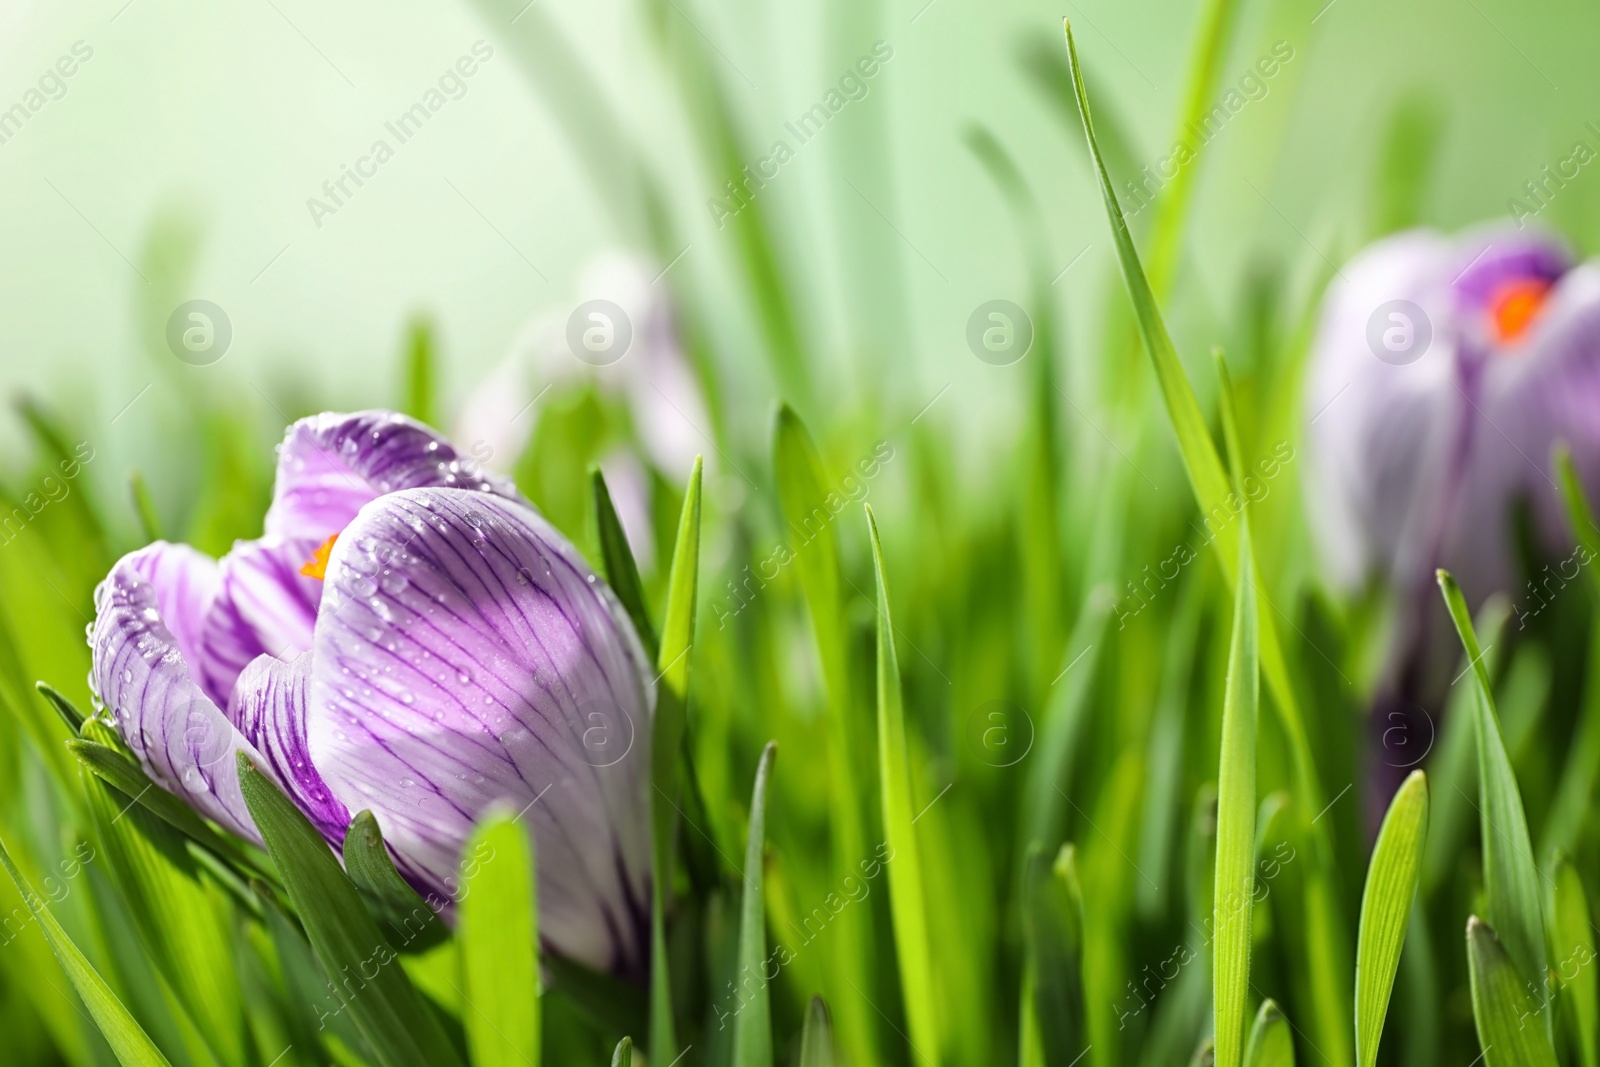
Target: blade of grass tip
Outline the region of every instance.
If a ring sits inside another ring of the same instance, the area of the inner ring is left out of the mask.
[[[436,1015],[415,989],[354,886],[319,833],[293,803],[241,752],[238,757],[239,783],[244,800],[276,866],[305,933],[326,976],[344,976],[333,983],[342,1011],[349,1013],[362,1036],[385,1067],[461,1067],[462,1060],[447,1038]]]
[[[1022,916],[1028,966],[1033,977],[1033,1021],[1037,1025],[1041,1063],[1067,1064],[1083,1052],[1087,1037],[1083,982],[1084,922],[1082,894],[1074,845],[1063,845],[1053,864],[1037,843],[1029,848],[1024,880]]]
[[[5,844],[0,841],[0,861],[15,884],[49,945],[122,1067],[170,1067],[169,1062],[56,920],[43,899],[38,896],[16,866]]]
[[[513,813],[495,810],[478,824],[463,853],[462,894],[458,934],[463,982],[463,1019],[473,1067],[539,1067],[542,986],[539,978],[536,861],[530,831]]]
[[[1468,950],[1471,998],[1478,1037],[1486,1067],[1556,1067],[1557,1061],[1544,1027],[1528,1025],[1529,1017],[1543,1013],[1544,1007],[1538,1000],[1527,995],[1525,983],[1493,928],[1474,915],[1469,918],[1466,934]]]
[[[1596,780],[1600,777],[1600,625],[1591,626],[1587,676],[1576,731],[1542,835],[1542,855],[1555,850],[1570,851],[1575,847],[1581,824],[1593,798]],[[1587,566],[1600,556],[1600,532],[1571,459],[1570,450],[1563,444],[1556,447],[1553,461],[1569,521]],[[1600,568],[1587,567],[1596,593],[1600,595]]]
[[[1263,1001],[1253,1023],[1244,1059],[1245,1067],[1293,1067],[1295,1062],[1291,1029],[1286,1018],[1276,1003],[1269,998]]]
[[[632,1067],[633,1059],[633,1045],[631,1037],[623,1037],[616,1047],[611,1060],[611,1067]]]
[[[146,543],[152,543],[162,539],[159,522],[152,497],[146,481],[141,472],[134,470],[129,474],[129,486],[135,513],[138,519],[142,536]]]
[[[74,735],[78,734],[87,718],[76,705],[46,682],[40,681],[35,683],[37,690],[63,719]]]
[[[1356,965],[1355,1002],[1356,1020],[1355,1043],[1358,1067],[1372,1067],[1376,1059],[1421,870],[1428,821],[1428,793],[1425,773],[1419,770],[1409,775],[1393,798],[1382,823],[1369,864],[1361,905]]]
[[[891,920],[912,1047],[917,1061],[938,1065],[941,1061],[932,957],[925,917],[924,880],[915,833],[903,698],[879,532],[870,505],[865,506],[876,580],[878,618],[876,630],[879,767],[885,836],[891,851],[889,877]]]
[[[1196,1048],[1189,1062],[1189,1067],[1214,1067],[1216,1061],[1215,1044],[1212,1037],[1204,1037]]]
[[[1540,876],[1535,865],[1522,800],[1496,716],[1491,686],[1464,598],[1455,580],[1444,570],[1437,571],[1438,582],[1469,661],[1477,687],[1476,715],[1481,837],[1487,920],[1527,983],[1537,989],[1540,1005],[1547,1005],[1547,973]],[[1545,1024],[1547,1043],[1551,1024],[1547,1014]]]
[[[431,948],[449,938],[450,931],[412,886],[400,876],[387,849],[377,819],[370,810],[363,810],[354,817],[346,831],[342,849],[346,873],[361,893],[370,911],[389,927],[391,944],[400,952],[417,952]]]
[[[765,909],[764,905],[765,821],[767,784],[776,750],[776,742],[768,742],[760,757],[752,793],[742,895],[738,955],[740,966],[738,977],[741,987],[754,976],[759,988],[751,1000],[734,1017],[732,1067],[771,1067],[773,1060],[769,987],[765,974],[767,958]]]
[[[1584,887],[1576,867],[1565,855],[1557,853],[1551,865],[1551,874],[1554,885],[1551,889],[1549,937],[1555,975],[1564,995],[1561,1000],[1582,1067],[1596,1067],[1600,1062],[1600,986],[1595,969],[1596,955],[1592,921]]]
[[[660,673],[652,741],[652,866],[650,1026],[650,1058],[655,1067],[670,1067],[677,1055],[665,934],[665,906],[673,875],[672,848],[676,823],[680,750],[685,732],[691,651],[693,645],[698,578],[703,460],[697,455],[686,490],[669,574],[666,610],[657,662]]]
[[[422,423],[433,425],[437,416],[436,407],[437,384],[435,340],[433,324],[425,318],[419,317],[411,322],[408,329],[404,359],[405,393],[401,411]]]
[[[591,469],[591,483],[598,541],[606,580],[630,617],[648,655],[653,660],[657,653],[657,638],[649,614],[637,564],[616,511],[603,472],[596,466]]]
[[[1216,1061],[1219,1067],[1240,1067],[1249,991],[1252,904],[1255,890],[1256,742],[1259,689],[1256,602],[1250,579],[1248,518],[1241,513],[1240,569],[1247,579],[1238,583],[1224,697],[1218,783],[1217,845],[1213,913],[1214,1034],[1216,1038]]]
[[[802,1032],[798,1067],[834,1067],[837,1062],[834,1050],[831,1018],[828,1007],[821,996],[813,995],[808,1006]]]

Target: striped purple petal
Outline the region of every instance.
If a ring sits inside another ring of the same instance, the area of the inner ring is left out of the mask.
[[[349,414],[325,413],[299,420],[289,429],[279,451],[274,498],[265,520],[266,533],[312,540],[315,544],[343,529],[366,503],[392,491],[425,486],[447,486],[488,492],[514,499],[517,494],[507,479],[486,472],[469,458],[460,457],[452,445],[423,424],[400,414],[384,411],[366,411]]]
[[[251,840],[259,840],[239,789],[234,755],[237,751],[256,752],[193,679],[184,646],[193,647],[194,609],[215,579],[216,563],[188,547],[159,542],[122,558],[95,591],[97,617],[91,633],[91,683],[112,721],[156,784],[186,799],[197,811]]]
[[[344,805],[335,800],[312,762],[306,740],[308,685],[311,673],[311,654],[305,651],[290,662],[262,655],[249,665],[239,677],[230,714],[245,738],[265,756],[267,768],[321,833],[334,847],[341,847],[351,817]]]
[[[257,541],[239,541],[219,563],[219,582],[200,623],[201,641],[198,664],[202,686],[220,707],[228,707],[239,675],[258,655],[286,659],[309,650],[323,583],[300,573],[301,567],[310,559],[322,539],[292,538],[270,535]]]
[[[539,854],[541,930],[552,949],[598,968],[637,973],[645,961],[649,863],[647,773],[653,693],[642,650],[614,597],[563,538],[529,507],[489,494],[452,488],[395,492],[364,508],[333,548],[315,640],[307,733],[309,752],[332,794],[350,810],[373,809],[402,870],[418,887],[446,900],[455,895],[461,852],[475,820],[496,801],[521,812],[534,831]]]

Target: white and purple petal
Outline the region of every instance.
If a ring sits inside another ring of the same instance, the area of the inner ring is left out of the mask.
[[[425,486],[444,486],[475,490],[515,499],[516,491],[507,479],[483,470],[474,460],[459,455],[451,444],[422,423],[397,413],[375,410],[348,414],[325,413],[300,420],[290,427],[280,448],[273,501],[265,520],[266,533],[312,540],[315,544],[342,530],[365,504],[386,493]]]
[[[323,583],[300,572],[303,565],[311,558],[321,540],[270,535],[257,541],[239,541],[220,562],[216,592],[207,605],[200,625],[199,672],[201,684],[220,707],[229,707],[236,681],[246,666],[262,654],[286,660],[310,649]]]
[[[532,826],[539,852],[541,927],[551,948],[600,969],[637,972],[645,961],[649,866],[647,772],[653,693],[640,643],[612,594],[555,531],[528,506],[489,494],[451,488],[394,492],[365,507],[333,548],[315,640],[306,744],[332,795],[350,810],[373,809],[403,874],[444,900],[454,895],[460,853],[475,820],[493,803],[509,803]]]
[[[312,761],[306,741],[309,684],[311,673],[311,653],[306,651],[289,662],[262,655],[245,668],[239,678],[230,715],[246,739],[265,757],[266,768],[323,836],[336,848],[341,847],[351,817],[349,810],[332,795]]]

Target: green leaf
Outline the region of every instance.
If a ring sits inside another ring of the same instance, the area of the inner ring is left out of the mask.
[[[80,732],[87,717],[67,698],[47,683],[42,681],[35,682],[38,691],[66,723],[69,729],[76,735]]]
[[[1553,462],[1568,520],[1577,539],[1587,556],[1585,564],[1600,556],[1600,529],[1573,462],[1570,449],[1564,442],[1553,448]],[[1590,570],[1591,587],[1600,593],[1600,573]]]
[[[543,964],[550,981],[550,988],[560,993],[601,1028],[614,1032],[642,1032],[648,1025],[649,1006],[646,992],[637,985],[591,969],[554,953],[544,956]]]
[[[354,817],[347,829],[342,849],[346,874],[360,892],[370,912],[389,927],[390,944],[399,952],[421,952],[436,946],[449,938],[449,930],[412,886],[400,876],[386,847],[377,819],[370,810],[363,810]]]
[[[763,896],[765,855],[765,817],[767,784],[777,745],[770,741],[764,748],[758,764],[752,795],[744,872],[738,954],[740,966],[738,976],[741,987],[754,977],[759,989],[734,1017],[732,1067],[770,1067],[773,1062],[769,989],[765,973],[767,962],[765,909]]]
[[[107,1042],[123,1067],[170,1067],[169,1062],[157,1048],[105,981],[96,971],[69,937],[18,869],[4,843],[0,841],[0,859],[39,926],[42,933]]]
[[[688,696],[690,655],[694,640],[699,560],[702,472],[704,463],[698,456],[692,469],[683,504],[669,577],[666,610],[657,662],[660,673],[652,743],[652,779],[656,795],[652,799],[652,907],[651,911],[650,1056],[656,1067],[668,1067],[679,1055],[676,1044],[665,930],[666,897],[673,880],[672,850],[677,811],[680,752],[685,732]]]
[[[1475,705],[1484,883],[1488,922],[1526,982],[1538,989],[1540,1004],[1547,1003],[1545,935],[1542,917],[1540,879],[1535,863],[1521,796],[1498,723],[1490,681],[1466,605],[1457,583],[1446,571],[1439,570],[1438,582],[1470,663],[1478,694]],[[1547,1042],[1551,1022],[1545,1017]]]
[[[232,917],[220,887],[206,878],[181,833],[82,766],[80,774],[101,847],[107,855],[121,896],[145,953],[165,979],[212,1053],[227,1064],[243,1061],[245,1044],[245,1015],[242,992],[232,954],[233,938]],[[85,724],[85,738],[111,734],[110,728],[97,719]]]
[[[1064,811],[1061,800],[1072,793],[1072,760],[1088,722],[1097,668],[1113,600],[1104,587],[1097,586],[1088,593],[1067,642],[1060,673],[1052,689],[1050,702],[1039,728],[1038,749],[1027,782],[1026,839],[1048,849],[1060,845],[1063,834]]]
[[[1256,740],[1259,694],[1257,619],[1253,581],[1247,579],[1237,585],[1222,717],[1218,791],[1217,841],[1213,915],[1214,1032],[1216,1039],[1216,1061],[1219,1067],[1240,1067],[1250,984],[1251,915],[1255,888]],[[1240,515],[1246,529],[1240,544],[1240,570],[1247,576],[1251,570],[1247,517]]]
[[[473,1067],[538,1067],[540,1055],[541,990],[538,961],[538,929],[535,860],[530,830],[513,814],[495,812],[482,819],[464,850],[459,930],[465,1026]]]
[[[828,1007],[821,996],[814,995],[809,1002],[801,1037],[799,1067],[835,1067],[837,1060],[834,1049],[831,1018]]]
[[[1293,1067],[1295,1061],[1291,1029],[1286,1018],[1275,1002],[1269,998],[1262,1002],[1251,1030],[1244,1058],[1245,1067]]]
[[[244,800],[274,862],[319,963],[335,990],[344,1012],[348,1012],[365,1040],[383,1067],[460,1067],[462,1061],[427,1003],[417,993],[384,936],[325,841],[293,803],[243,753],[238,754],[238,777]]]
[[[1356,1018],[1355,1043],[1358,1067],[1371,1067],[1375,1062],[1420,875],[1428,824],[1428,793],[1425,773],[1419,770],[1409,775],[1394,797],[1382,823],[1369,864],[1362,900],[1357,954],[1355,996]]]
[[[1557,1061],[1544,1026],[1530,1025],[1546,1006],[1539,999],[1529,997],[1517,967],[1492,928],[1474,915],[1468,921],[1466,934],[1469,960],[1471,997],[1478,1038],[1486,1067],[1556,1067]]]
[[[591,469],[591,483],[597,534],[606,581],[627,612],[648,655],[653,659],[657,651],[657,638],[651,622],[637,565],[614,505],[602,471],[597,466]]]
[[[1591,627],[1587,674],[1578,724],[1542,836],[1542,855],[1552,850],[1570,851],[1577,843],[1579,829],[1593,799],[1596,781],[1600,778],[1600,626]],[[1588,570],[1592,588],[1600,594],[1600,567],[1592,566],[1600,556],[1600,532],[1571,459],[1570,451],[1564,444],[1555,448],[1554,464],[1569,522],[1579,542],[1577,561]]]
[[[1029,848],[1024,875],[1022,914],[1027,963],[1032,979],[1032,1021],[1037,1027],[1042,1062],[1067,1064],[1083,1052],[1088,1041],[1083,979],[1084,928],[1083,900],[1074,845],[1063,845],[1053,864],[1037,843]]]
[[[426,319],[417,318],[410,324],[404,359],[405,393],[401,411],[420,422],[431,425],[436,421],[436,360],[433,327]]]
[[[1597,960],[1591,918],[1585,890],[1576,867],[1563,855],[1557,854],[1552,864],[1549,915],[1549,937],[1554,974],[1564,995],[1559,1002],[1569,1023],[1582,1067],[1596,1067],[1600,1062],[1600,1042],[1596,1039],[1600,1024],[1600,982],[1597,978],[1595,966]]]
[[[891,917],[910,1040],[920,1059],[940,1064],[940,1040],[932,958],[925,916],[924,878],[915,831],[903,698],[879,532],[870,505],[865,507],[873,557],[877,594],[876,676],[879,765],[884,829],[892,860],[888,865]]]
[[[617,1045],[611,1061],[611,1067],[631,1067],[633,1060],[633,1045],[631,1037],[624,1037]]]

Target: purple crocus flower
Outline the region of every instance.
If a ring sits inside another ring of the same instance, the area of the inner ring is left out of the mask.
[[[1550,467],[1551,445],[1566,440],[1588,485],[1600,471],[1600,267],[1574,263],[1564,247],[1549,237],[1497,228],[1454,239],[1420,229],[1378,241],[1345,266],[1328,293],[1307,383],[1311,473],[1307,481],[1312,530],[1331,578],[1349,586],[1376,572],[1401,589],[1428,588],[1436,566],[1452,570],[1473,602],[1496,590],[1512,591],[1518,579],[1511,526],[1514,502],[1527,499],[1546,551],[1570,552],[1570,537]]]
[[[522,812],[537,839],[541,934],[550,949],[595,968],[638,975],[645,964],[649,889],[647,770],[654,687],[639,640],[614,595],[565,540],[502,478],[483,473],[425,426],[392,412],[318,415],[293,424],[281,446],[273,501],[260,540],[240,542],[218,562],[187,546],[158,542],[121,558],[97,590],[91,683],[107,714],[154,780],[227,829],[260,842],[236,780],[235,752],[245,751],[278,782],[333,845],[340,845],[353,812],[373,811],[401,874],[448,913],[462,849],[477,817],[497,801]]]

